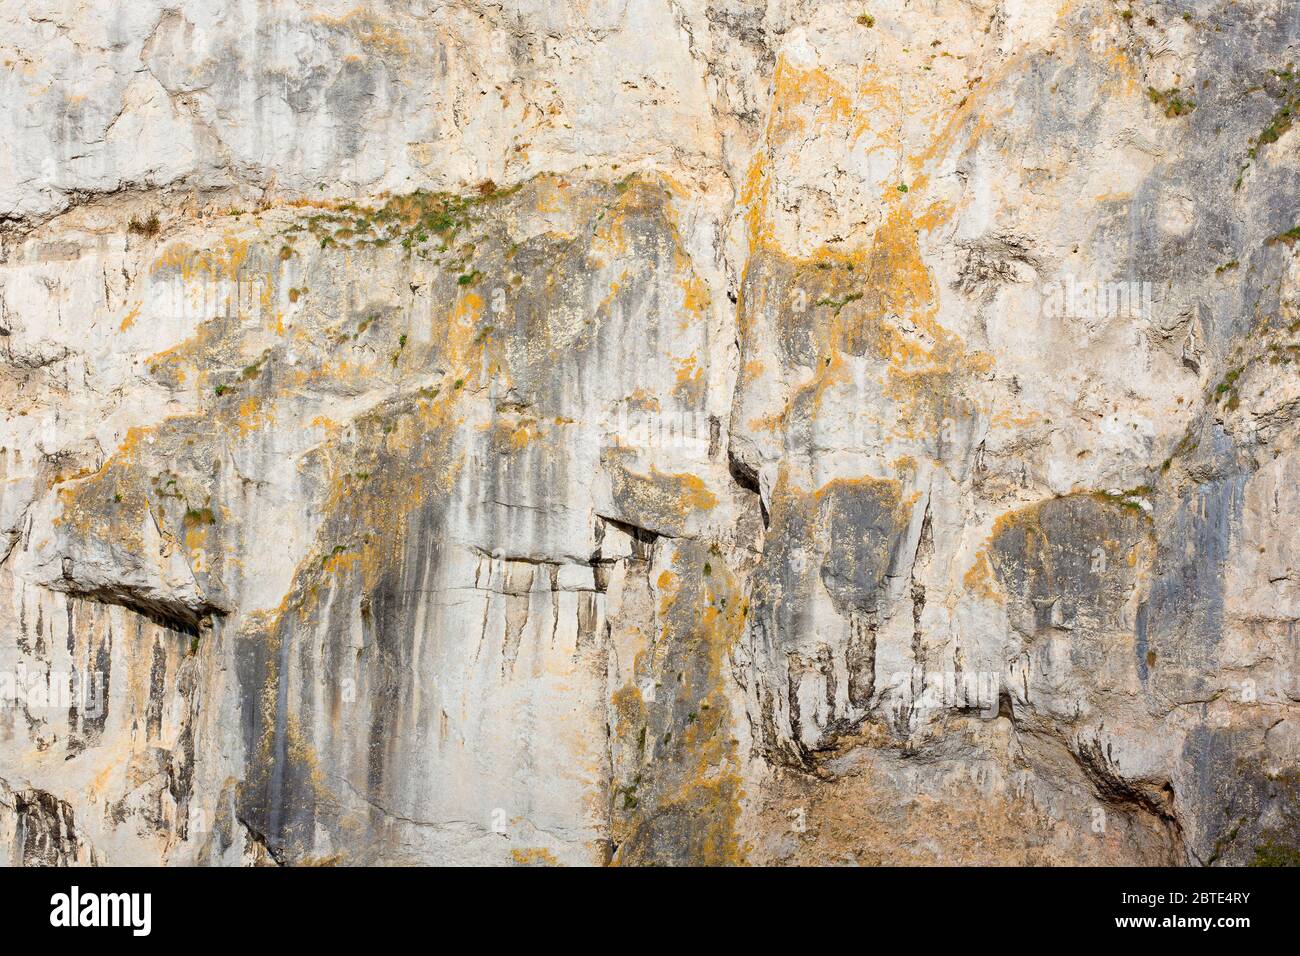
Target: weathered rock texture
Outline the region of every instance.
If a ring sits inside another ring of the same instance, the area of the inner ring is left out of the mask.
[[[0,26],[0,468],[0,854],[16,864],[601,863],[1293,863],[1300,852],[1300,537],[1300,258],[1299,7],[1291,0],[870,0],[535,0],[309,4],[287,1],[8,2]]]

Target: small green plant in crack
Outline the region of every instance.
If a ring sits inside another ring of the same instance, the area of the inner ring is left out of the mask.
[[[859,292],[854,292],[846,295],[838,299],[834,299],[827,297],[818,300],[817,305],[829,307],[833,309],[834,313],[838,316],[845,305],[863,298],[863,293]]]
[[[1196,103],[1176,88],[1162,91],[1150,86],[1147,91],[1148,98],[1161,109],[1167,118],[1177,118],[1191,113],[1196,107]]]
[[[1219,266],[1215,270],[1215,274],[1221,274],[1228,271],[1238,269],[1239,263],[1237,259],[1233,259]]]
[[[331,210],[311,216],[307,221],[307,229],[319,239],[323,248],[332,243],[350,248],[374,247],[381,248],[393,242],[399,242],[402,248],[428,259],[421,247],[436,238],[444,251],[451,246],[457,233],[474,223],[479,208],[513,194],[522,184],[505,189],[497,188],[486,189],[486,181],[470,196],[419,191],[387,200],[382,206],[372,207],[351,203],[342,204]]]
[[[478,270],[474,270],[468,273],[460,275],[457,279],[457,284],[461,286],[471,286],[477,281],[481,274]]]
[[[1239,190],[1244,180],[1245,173],[1257,158],[1262,147],[1276,142],[1291,128],[1300,112],[1300,74],[1294,70],[1293,64],[1289,64],[1283,69],[1271,69],[1263,84],[1252,88],[1246,92],[1262,91],[1279,104],[1265,125],[1249,142],[1245,161],[1241,165],[1235,189]]]
[[[1237,382],[1244,370],[1241,366],[1228,371],[1215,389],[1216,400],[1222,401],[1226,400],[1226,409],[1235,411],[1239,406],[1239,394],[1236,386]]]
[[[179,491],[176,476],[166,473],[162,475],[157,475],[153,477],[152,482],[155,492],[159,497],[173,498],[180,500],[183,498]]]
[[[187,527],[193,527],[213,525],[216,519],[212,509],[208,507],[199,508],[187,507],[184,517],[184,525]]]
[[[230,387],[224,384],[219,384],[214,387],[214,392],[217,397],[223,396],[226,392],[230,390]]]
[[[1175,447],[1168,458],[1163,462],[1160,469],[1162,473],[1168,472],[1175,459],[1195,452],[1199,446],[1199,442],[1194,436],[1190,425],[1188,429],[1184,434]]]
[[[1102,491],[1096,491],[1092,493],[1095,498],[1141,514],[1146,512],[1139,500],[1148,497],[1152,492],[1151,486],[1144,485],[1118,492]]]

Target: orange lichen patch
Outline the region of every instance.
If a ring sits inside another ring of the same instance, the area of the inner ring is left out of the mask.
[[[474,292],[467,292],[460,296],[449,313],[445,330],[435,329],[435,335],[446,335],[448,353],[465,358],[475,336],[484,307],[484,302],[481,296]]]
[[[684,405],[697,406],[703,402],[705,383],[703,366],[698,364],[696,355],[692,355],[676,360],[677,367],[673,395]]]
[[[1005,597],[997,586],[992,565],[988,555],[987,550],[981,549],[976,556],[975,560],[967,571],[963,578],[963,587],[965,592],[983,599],[1004,603]]]
[[[667,533],[676,535],[687,533],[692,518],[715,507],[719,500],[699,476],[687,473],[665,473],[652,466],[649,475],[629,469],[627,462],[634,460],[630,453],[615,447],[606,450],[605,461],[609,467],[613,497],[616,505],[626,516],[626,520],[643,527],[663,529]]]
[[[848,139],[856,140],[868,129],[881,130],[881,116],[899,118],[903,113],[901,96],[897,87],[881,81],[872,65],[863,66],[852,86],[831,76],[821,68],[804,69],[792,64],[784,54],[777,61],[773,81],[772,105],[765,134],[766,149],[758,153],[751,163],[741,194],[752,252],[774,246],[774,227],[769,215],[771,180],[768,170],[769,155],[786,143],[804,138],[814,126],[819,129],[829,126],[845,128]],[[890,130],[882,145],[897,146],[897,134]]]
[[[260,399],[254,396],[250,396],[242,401],[239,406],[237,422],[237,427],[240,435],[245,436],[268,425],[272,420],[271,414],[264,408]]]
[[[537,181],[534,193],[534,208],[538,213],[549,214],[561,213],[568,210],[569,206],[568,183],[560,177],[550,176],[543,176]]]
[[[830,75],[820,67],[804,69],[795,65],[783,54],[778,59],[774,73],[772,107],[767,132],[769,143],[780,144],[805,135],[812,125],[848,127],[850,136],[855,138],[878,121],[881,115],[898,114],[902,105],[898,90],[878,80],[869,64],[860,70],[855,84],[851,87]]]
[[[950,219],[953,209],[947,205],[919,203],[918,192],[927,184],[922,170],[953,145],[964,130],[966,142],[979,136],[985,122],[975,104],[985,101],[995,82],[981,84],[955,107],[945,103],[933,114],[941,125],[924,148],[908,156],[914,171],[909,192],[884,187],[884,219],[863,249],[842,251],[824,248],[803,259],[789,256],[777,245],[771,204],[772,169],[784,143],[803,139],[814,126],[835,126],[851,138],[882,128],[881,117],[918,114],[903,101],[910,93],[873,64],[865,64],[853,80],[835,79],[819,69],[803,69],[779,58],[774,79],[773,107],[766,134],[766,147],[754,156],[741,191],[751,251],[742,286],[738,321],[743,337],[756,342],[771,332],[779,350],[801,351],[796,364],[815,367],[816,379],[791,395],[790,405],[810,397],[818,401],[830,383],[845,383],[836,358],[841,352],[882,362],[884,393],[896,403],[890,420],[896,433],[910,439],[933,433],[944,418],[970,413],[958,396],[963,383],[990,370],[993,358],[985,353],[967,353],[961,338],[938,324],[940,290],[921,253],[920,237]],[[793,291],[806,291],[807,308],[791,308],[784,298]],[[754,421],[753,428],[769,428],[790,411],[786,410]],[[882,146],[904,150],[895,130],[883,132]],[[777,329],[758,329],[755,324],[771,314],[776,316]],[[746,367],[745,380],[753,380],[766,370]],[[1012,66],[1004,64],[998,75],[1008,73]]]
[[[751,254],[773,243],[774,230],[768,214],[770,190],[770,178],[767,168],[766,153],[759,152],[751,162],[741,193],[741,205],[746,209],[745,218]]]
[[[783,430],[788,410],[749,420],[746,425],[753,431],[764,431],[775,434]]]
[[[1112,43],[1107,45],[1108,52],[1105,63],[1111,68],[1111,74],[1104,82],[1100,89],[1107,95],[1124,94],[1141,98],[1143,87],[1141,66],[1129,56],[1124,44]]]
[[[381,15],[364,6],[359,6],[341,15],[314,14],[312,20],[323,25],[348,32],[365,46],[376,48],[382,53],[404,56],[409,55],[409,45],[405,36],[393,26],[391,19]]]
[[[207,359],[220,345],[228,333],[229,321],[222,316],[201,322],[191,338],[171,348],[155,354],[145,360],[148,373],[177,388],[192,376],[198,385],[202,386],[209,376]]]
[[[150,428],[134,427],[129,430],[117,453],[106,460],[99,470],[59,488],[57,493],[62,510],[52,519],[55,526],[66,526],[79,537],[105,536],[111,539],[116,547],[135,550],[142,549],[141,530],[150,513],[150,503],[145,490],[148,486],[141,446],[155,430]]]
[[[141,304],[137,303],[134,307],[131,308],[123,319],[120,325],[120,331],[125,332],[129,330],[134,324],[140,312]]]
[[[642,411],[661,411],[661,404],[659,398],[645,388],[638,388],[627,396],[625,400],[629,406]]]
[[[686,474],[676,474],[669,477],[673,480],[677,481],[683,489],[682,493],[687,506],[696,510],[709,510],[717,505],[718,499],[712,492],[707,489],[702,479],[694,475]]]
[[[559,867],[560,863],[549,849],[542,847],[532,847],[530,848],[516,848],[511,850],[512,859],[517,865],[526,866],[542,866]]]
[[[694,354],[677,360],[676,381],[678,385],[699,380],[702,374],[702,368],[697,365],[697,358]]]
[[[215,249],[199,250],[182,243],[169,246],[151,266],[151,275],[175,270],[186,283],[196,279],[233,281],[237,278],[248,254],[248,241],[227,235]]]
[[[185,533],[185,542],[187,547],[192,551],[201,551],[206,545],[208,530],[207,526],[200,524],[189,524]]]
[[[645,724],[646,709],[641,692],[635,685],[628,683],[614,692],[611,699],[616,717],[616,729],[620,737],[628,738]]]
[[[899,500],[901,487],[899,481],[892,479],[883,479],[870,476],[861,476],[852,478],[835,478],[818,487],[810,493],[805,493],[784,482],[785,490],[790,496],[803,495],[818,503],[845,492],[878,493],[882,488],[895,503]]]
[[[992,412],[989,417],[990,428],[1007,428],[1015,430],[1022,430],[1045,421],[1045,417],[1042,413],[1032,410],[1026,415],[1015,415],[1004,409],[997,409]]]
[[[704,315],[711,301],[711,297],[706,284],[693,271],[679,282],[683,290],[683,309],[689,315],[700,316]],[[680,327],[685,328],[690,324],[688,317],[684,317]]]
[[[843,356],[865,358],[880,367],[881,388],[894,405],[888,418],[895,433],[910,438],[934,434],[946,417],[956,419],[971,412],[960,397],[963,383],[989,372],[992,358],[985,352],[967,352],[962,338],[938,324],[939,287],[921,254],[920,235],[942,223],[950,210],[940,203],[918,210],[909,205],[892,206],[866,249],[845,253],[822,249],[800,260],[769,249],[751,261],[739,323],[746,339],[761,339],[765,333],[758,323],[775,320],[774,340],[789,362],[813,367],[813,378],[791,392],[785,409],[751,421],[753,429],[772,429],[798,404],[804,414],[814,413],[831,387],[853,387]],[[807,308],[788,306],[796,292]]]
[[[628,249],[626,229],[626,219],[628,204],[620,199],[610,208],[602,212],[593,233],[589,254],[599,263],[598,267],[602,267],[606,262],[624,256]]]
[[[350,570],[361,562],[361,555],[353,551],[342,550],[327,555],[322,562],[322,569],[328,574],[334,574],[342,570]]]
[[[526,448],[530,443],[541,436],[542,425],[533,418],[526,418],[518,421],[498,420],[486,426],[491,432],[491,439],[494,452],[498,454],[510,454]]]
[[[611,305],[617,298],[630,274],[630,270],[626,269],[620,274],[619,278],[610,283],[609,291],[599,304],[596,309],[597,314],[607,313]]]

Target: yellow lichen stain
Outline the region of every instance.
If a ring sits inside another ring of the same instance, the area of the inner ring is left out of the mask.
[[[120,325],[120,332],[127,332],[134,324],[140,312],[141,304],[137,303],[134,307],[131,308],[123,319]]]
[[[677,484],[680,490],[678,496],[686,508],[694,510],[708,510],[714,508],[718,502],[716,495],[706,487],[704,481],[696,475],[681,473],[665,475],[656,469],[651,470],[656,477],[665,478]]]
[[[657,412],[661,410],[660,399],[646,388],[638,388],[626,396],[625,400],[629,406],[641,411]]]
[[[816,356],[812,379],[791,390],[785,408],[750,421],[756,429],[780,429],[793,407],[810,398],[817,409],[831,386],[853,386],[845,356],[866,358],[881,368],[883,393],[892,400],[890,427],[895,435],[911,439],[935,433],[954,412],[953,401],[963,382],[988,373],[993,359],[985,352],[967,352],[961,338],[938,324],[939,289],[921,254],[919,236],[937,227],[950,212],[942,203],[918,210],[909,205],[892,206],[866,248],[856,252],[832,251],[824,248],[801,260],[770,249],[763,253],[766,270],[781,287],[802,289],[810,300],[806,309],[778,309],[775,335],[782,341],[801,341],[809,336]],[[755,313],[749,316],[747,299],[739,322],[747,336],[762,336],[754,317],[765,313],[762,302],[754,303]]]
[[[198,250],[181,242],[169,246],[151,266],[151,273],[155,275],[168,270],[176,270],[186,283],[198,279],[235,281],[248,255],[248,241],[228,234],[214,250]]]
[[[263,408],[261,400],[255,396],[250,396],[241,401],[238,412],[237,427],[240,435],[245,436],[268,425],[272,419],[271,414]]]
[[[520,451],[542,435],[542,424],[531,418],[526,418],[519,421],[497,420],[482,427],[492,432],[493,451],[502,454],[508,454]]]
[[[704,316],[711,300],[707,285],[700,277],[692,271],[679,281],[683,291],[683,308],[686,314],[681,324],[682,329],[688,327],[690,316]]]
[[[628,683],[614,692],[611,699],[617,719],[615,730],[621,738],[628,738],[645,723],[645,706],[641,690],[632,683]]]
[[[675,360],[677,367],[675,377],[674,396],[683,404],[696,407],[703,402],[705,388],[704,367],[698,363],[696,354]]]
[[[351,33],[363,46],[375,47],[382,53],[405,57],[409,55],[410,49],[406,36],[393,23],[392,19],[385,13],[378,13],[365,6],[358,6],[340,15],[315,14],[311,18],[319,24]]]
[[[357,566],[361,559],[361,555],[355,552],[344,550],[327,555],[322,562],[322,568],[324,572],[331,575]]]
[[[542,847],[531,847],[529,848],[516,848],[511,850],[511,855],[515,864],[523,866],[540,866],[559,867],[560,863],[550,849]]]
[[[982,549],[977,553],[975,560],[965,574],[963,578],[963,587],[965,592],[983,599],[994,601],[998,603],[1005,603],[1005,598],[997,586],[993,569],[986,550]]]

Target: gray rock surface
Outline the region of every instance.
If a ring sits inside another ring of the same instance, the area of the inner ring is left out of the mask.
[[[1300,484],[1300,132],[1300,8],[1283,0],[1161,2],[700,0],[332,3],[199,1],[106,5],[0,1],[0,553],[0,858],[15,864],[1267,864],[1300,862]]]

